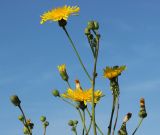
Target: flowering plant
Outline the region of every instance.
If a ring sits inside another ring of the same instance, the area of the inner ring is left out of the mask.
[[[55,8],[46,12],[41,16],[41,24],[42,24],[48,21],[53,21],[58,22],[59,25],[65,33],[79,61],[81,66],[90,82],[90,88],[83,88],[81,85],[79,80],[75,79],[75,88],[72,88],[69,81],[69,75],[66,68],[66,64],[59,65],[58,68],[59,73],[62,79],[67,83],[68,87],[65,92],[61,94],[61,92],[57,90],[52,91],[53,96],[57,97],[70,105],[75,109],[76,109],[80,117],[82,125],[82,131],[78,132],[77,130],[78,120],[69,120],[68,124],[71,128],[72,132],[76,135],[80,134],[87,135],[91,134],[91,129],[93,129],[93,134],[95,135],[99,134],[104,135],[104,133],[97,123],[96,118],[95,111],[101,99],[105,96],[102,90],[95,90],[96,79],[98,75],[97,70],[97,65],[100,43],[99,23],[96,21],[89,21],[87,26],[84,31],[87,39],[90,46],[91,51],[93,55],[93,62],[94,62],[93,66],[92,75],[90,75],[86,68],[72,39],[66,28],[68,19],[69,16],[73,15],[77,15],[80,10],[79,6],[68,6],[64,5],[66,6]],[[110,89],[112,93],[112,98],[113,98],[111,114],[108,126],[107,127],[107,135],[115,134],[118,119],[119,109],[119,99],[120,93],[119,82],[118,80],[120,75],[125,71],[127,66],[123,65],[119,66],[108,67],[104,68],[103,77],[109,79],[110,83]],[[17,95],[13,95],[10,99],[13,104],[19,108],[22,114],[18,118],[24,126],[24,134],[32,135],[32,132],[34,125],[31,120],[26,117],[24,112],[21,106],[21,102]],[[132,135],[136,133],[143,120],[147,115],[145,107],[145,102],[144,98],[140,98],[140,109],[139,114],[140,120],[138,125],[133,132]],[[122,122],[122,126],[118,129],[118,135],[128,135],[127,131],[126,124],[133,114],[129,112],[125,116]],[[44,135],[46,135],[46,129],[49,124],[45,116],[41,116],[40,120],[42,121],[44,129]],[[91,120],[88,126],[86,120],[86,112]],[[115,115],[115,121],[112,120]],[[91,109],[88,107],[91,106]],[[116,114],[115,112],[116,109]]]

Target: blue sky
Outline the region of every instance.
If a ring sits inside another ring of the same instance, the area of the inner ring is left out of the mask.
[[[22,124],[16,119],[20,113],[10,102],[9,97],[14,94],[18,95],[22,101],[22,105],[27,115],[35,124],[34,131],[34,135],[38,135],[42,134],[42,127],[38,117],[45,114],[50,123],[47,131],[47,135],[58,135],[71,134],[70,129],[67,124],[69,119],[77,119],[78,115],[76,111],[70,106],[55,98],[51,94],[52,89],[56,88],[63,92],[66,90],[67,86],[61,79],[57,70],[57,65],[66,63],[68,71],[70,75],[70,83],[74,87],[74,80],[78,78],[84,88],[89,88],[90,85],[76,58],[74,53],[62,29],[58,27],[57,23],[47,23],[40,26],[40,15],[44,12],[58,6],[69,5],[76,5],[80,6],[81,10],[78,17],[74,16],[69,18],[67,28],[73,39],[87,69],[91,72],[93,62],[91,52],[84,34],[84,30],[89,20],[97,20],[100,25],[101,40],[100,43],[100,53],[98,63],[98,70],[99,75],[97,81],[96,88],[102,90],[106,96],[102,99],[97,108],[97,123],[102,126],[103,130],[106,134],[106,128],[108,124],[111,108],[111,93],[109,89],[109,82],[102,77],[102,69],[106,66],[121,65],[125,64],[127,69],[120,78],[120,88],[121,92],[120,99],[120,112],[118,126],[119,129],[124,115],[128,112],[133,112],[133,117],[128,123],[128,132],[130,135],[138,122],[139,100],[141,97],[145,97],[148,116],[137,133],[137,135],[143,135],[158,134],[158,128],[160,110],[157,105],[160,101],[159,95],[160,95],[159,89],[160,81],[159,72],[160,46],[160,40],[159,36],[160,30],[160,7],[159,9],[160,2],[157,0],[148,1],[144,0],[138,0],[130,1],[126,0],[116,1],[103,0],[99,1],[93,1],[89,0],[85,1],[65,0],[16,0],[12,1],[6,0],[0,0],[0,14],[1,18],[0,27],[0,116],[1,122],[0,130],[2,135],[22,135]],[[80,130],[80,125],[78,129]]]

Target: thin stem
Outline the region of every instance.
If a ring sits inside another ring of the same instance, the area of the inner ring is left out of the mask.
[[[70,89],[71,87],[71,86],[68,80],[67,83],[67,84]]]
[[[46,125],[44,128],[44,135],[46,135]]]
[[[134,135],[142,123],[143,119],[142,117],[139,121],[139,122],[136,128],[132,134],[133,135]]]
[[[89,128],[88,129],[88,134],[89,132],[89,131],[91,127],[90,127],[92,123],[92,117],[87,107],[86,109],[91,119]],[[96,127],[101,134],[101,135],[105,135],[103,133],[97,124],[96,122]]]
[[[110,120],[110,122],[108,128],[108,134],[106,135],[110,135],[111,134],[112,124],[113,117],[115,109],[115,97],[113,93],[113,97],[112,110]]]
[[[89,38],[87,37],[88,38],[88,42],[92,51],[93,56],[95,57],[95,53],[91,43]]]
[[[83,125],[86,132],[86,135],[88,135],[88,131],[86,127],[86,126],[85,122],[86,124],[85,116],[85,111],[83,109]]]
[[[60,97],[62,100],[75,108],[76,108],[76,106],[70,102],[66,100],[62,97]]]
[[[68,32],[67,33],[67,29],[64,27],[62,27],[66,34],[72,46],[72,48],[73,48],[80,63],[82,67],[90,81],[92,80],[90,76],[83,63],[77,50]]]
[[[97,63],[99,48],[99,39],[97,36],[97,44],[95,53],[94,62],[93,76],[92,87],[92,113],[93,127],[94,135],[97,135],[96,126],[95,113],[95,109],[94,96],[95,82],[96,77],[97,75],[96,76],[97,72],[96,74]]]
[[[75,135],[77,135],[77,131],[75,127],[75,132],[74,130]]]
[[[97,124],[96,123],[96,128],[97,128],[101,135],[105,135],[103,133]]]
[[[26,122],[22,124],[24,124],[24,127],[25,125],[30,135],[32,135],[32,134],[28,126],[26,118],[23,110],[21,106],[20,105],[18,106],[24,118],[24,122]]]
[[[84,123],[84,119],[81,112],[79,108],[77,110],[77,107],[73,104],[70,102],[66,100],[62,97],[60,97],[63,101],[74,107],[78,112],[80,116],[83,126],[83,130],[85,129],[87,133],[87,129]],[[84,130],[82,133],[82,135],[84,135]]]
[[[113,130],[112,135],[114,135],[114,134],[116,127],[118,119],[119,109],[119,98],[117,98],[116,102],[117,106],[116,117]]]

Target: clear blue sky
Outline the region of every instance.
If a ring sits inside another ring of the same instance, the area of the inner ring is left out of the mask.
[[[130,135],[138,122],[139,100],[143,96],[146,100],[146,107],[148,116],[137,133],[137,135],[157,135],[159,131],[157,123],[159,123],[160,119],[159,115],[160,111],[158,108],[160,101],[159,97],[160,93],[159,87],[160,83],[160,65],[159,61],[160,57],[160,7],[159,9],[160,2],[157,0],[136,0],[132,1],[126,0],[117,1],[101,0],[97,1],[89,0],[58,0],[0,0],[0,14],[1,18],[0,25],[0,118],[1,122],[0,127],[0,135],[22,135],[22,124],[16,119],[20,113],[10,102],[9,97],[14,94],[18,95],[22,101],[22,105],[27,115],[35,124],[34,131],[34,135],[42,135],[42,127],[38,117],[45,114],[50,123],[47,131],[47,135],[67,135],[72,134],[67,124],[69,119],[76,119],[78,116],[77,112],[70,106],[55,98],[51,94],[52,89],[56,88],[63,92],[66,90],[67,86],[61,79],[57,70],[57,65],[66,63],[68,71],[70,75],[70,83],[74,86],[74,80],[78,78],[84,88],[89,88],[90,85],[76,58],[74,53],[63,31],[58,27],[57,23],[47,23],[40,26],[40,16],[43,12],[58,6],[69,5],[78,5],[81,9],[79,16],[70,17],[68,23],[67,27],[74,40],[82,58],[89,71],[92,69],[92,59],[90,49],[88,46],[86,38],[83,33],[88,21],[93,20],[99,20],[101,37],[100,46],[100,54],[98,62],[98,69],[99,73],[96,88],[102,90],[106,96],[102,99],[97,108],[97,123],[102,126],[105,133],[108,124],[111,108],[111,93],[109,89],[109,82],[102,77],[102,70],[105,66],[122,65],[127,65],[127,69],[120,78],[120,87],[121,91],[120,102],[120,112],[118,126],[119,128],[124,115],[128,112],[133,112],[133,117],[128,123],[128,132]]]

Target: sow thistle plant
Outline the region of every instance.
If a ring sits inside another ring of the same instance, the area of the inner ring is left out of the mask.
[[[94,64],[93,65],[92,74],[90,75],[86,68],[72,39],[68,32],[66,27],[69,16],[73,15],[77,15],[80,10],[79,6],[68,6],[64,5],[66,6],[55,8],[46,12],[41,16],[41,25],[48,21],[52,21],[57,22],[60,27],[65,33],[76,55],[81,66],[90,82],[90,88],[83,88],[81,85],[79,79],[75,80],[75,86],[76,87],[72,88],[69,82],[69,76],[65,64],[59,65],[58,68],[59,73],[62,79],[67,83],[68,87],[64,93],[61,93],[56,89],[52,91],[53,96],[54,96],[65,102],[73,107],[78,113],[82,122],[78,122],[77,120],[69,120],[68,124],[71,128],[71,131],[76,135],[82,134],[83,135],[87,135],[91,134],[91,129],[93,129],[93,134],[96,135],[100,134],[104,135],[105,133],[99,126],[96,121],[96,117],[95,112],[96,107],[100,101],[105,95],[104,95],[102,90],[95,90],[96,79],[98,75],[97,70],[97,65],[100,42],[99,25],[97,21],[89,21],[87,26],[84,31],[90,47],[93,56],[93,60]],[[107,135],[112,135],[116,134],[121,135],[128,135],[126,125],[132,115],[130,112],[125,115],[121,126],[117,132],[116,131],[117,124],[119,111],[119,98],[120,92],[119,83],[118,79],[122,72],[126,70],[126,65],[118,66],[116,65],[112,67],[108,66],[103,70],[103,78],[109,79],[110,83],[110,89],[112,93],[112,107],[110,117],[107,128]],[[32,132],[34,125],[31,120],[26,117],[23,110],[21,106],[21,102],[17,95],[13,95],[10,99],[13,104],[18,107],[22,114],[18,118],[22,123],[24,127],[23,130],[24,134],[32,135]],[[144,98],[141,98],[140,101],[139,122],[132,134],[133,135],[136,133],[141,124],[143,120],[147,115],[145,106],[145,102]],[[42,122],[44,130],[44,135],[46,135],[46,129],[48,125],[49,127],[49,122],[47,121],[45,116],[41,116],[40,121]],[[82,131],[77,132],[77,126],[82,124]],[[86,116],[88,116],[90,120],[89,124],[86,123]],[[115,115],[115,121],[112,120]]]

